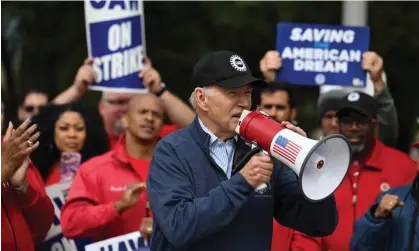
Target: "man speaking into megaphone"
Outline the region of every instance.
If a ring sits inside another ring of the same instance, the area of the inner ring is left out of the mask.
[[[182,250],[219,251],[228,250],[255,251],[270,250],[272,234],[272,217],[283,225],[313,236],[329,236],[336,228],[338,216],[333,194],[321,200],[309,200],[299,185],[297,176],[293,170],[277,160],[272,159],[270,154],[252,154],[263,149],[253,149],[236,132],[236,128],[245,110],[249,110],[251,106],[251,94],[253,86],[266,84],[252,76],[248,66],[238,54],[230,51],[218,51],[203,56],[194,67],[191,81],[195,88],[189,101],[198,113],[191,125],[167,136],[159,141],[149,168],[147,186],[154,219],[154,226],[151,247],[152,251],[173,251]],[[284,121],[285,128],[300,137],[305,136],[305,132]]]

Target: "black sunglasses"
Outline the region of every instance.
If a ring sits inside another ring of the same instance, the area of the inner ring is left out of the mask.
[[[339,123],[346,126],[352,125],[353,122],[355,122],[360,126],[365,126],[371,123],[372,120],[369,118],[362,117],[360,118],[345,117],[340,119],[339,118]]]
[[[29,105],[28,106],[24,106],[24,110],[29,113],[33,112],[35,109],[36,108],[38,108],[38,110],[42,108],[43,107],[44,107],[43,105],[39,106],[35,106]]]

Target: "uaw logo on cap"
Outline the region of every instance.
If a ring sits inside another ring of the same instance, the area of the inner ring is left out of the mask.
[[[355,102],[359,100],[360,98],[360,97],[359,93],[355,92],[349,94],[347,99],[349,100],[347,101],[354,102]]]
[[[390,185],[388,183],[384,182],[382,184],[381,182],[380,189],[383,193],[384,192],[390,189]]]
[[[242,58],[237,55],[232,55],[230,59],[230,64],[231,62],[232,67],[238,71],[239,71],[243,72],[247,70],[247,69],[246,65],[242,59]]]

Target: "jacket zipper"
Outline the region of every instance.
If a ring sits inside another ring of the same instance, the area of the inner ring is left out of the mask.
[[[206,154],[209,159],[211,163],[211,164],[215,165],[218,169],[219,170],[222,172],[225,179],[226,181],[228,178],[228,177],[224,170],[215,162],[208,152],[206,152]]]

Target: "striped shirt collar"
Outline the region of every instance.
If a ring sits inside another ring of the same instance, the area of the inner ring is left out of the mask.
[[[209,145],[211,146],[212,145],[216,142],[218,141],[221,142],[225,142],[218,138],[205,126],[199,117],[198,116],[198,120],[201,127],[209,136],[210,134],[210,141]],[[225,143],[230,143],[230,142],[235,144],[236,142],[237,144],[238,137],[237,135],[232,138],[226,141]]]

